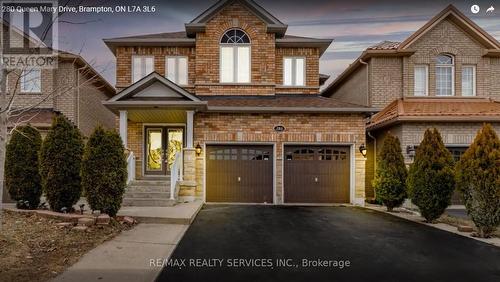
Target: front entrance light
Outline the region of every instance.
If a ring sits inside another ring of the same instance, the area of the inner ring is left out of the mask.
[[[364,156],[362,157],[366,157],[367,153],[367,150],[365,144],[362,144],[359,148],[360,153]]]
[[[196,155],[199,157],[201,155],[202,149],[201,145],[198,143],[195,148]]]

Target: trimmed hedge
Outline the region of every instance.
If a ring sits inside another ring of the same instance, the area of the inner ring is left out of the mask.
[[[380,199],[387,208],[388,211],[392,211],[394,207],[400,206],[404,201],[407,195],[406,192],[406,180],[408,172],[405,165],[400,143],[399,139],[395,136],[388,134],[384,141],[379,155],[377,159],[377,168],[373,184],[378,199]]]
[[[29,125],[19,127],[15,129],[6,148],[5,173],[5,186],[9,193],[11,198],[18,203],[18,208],[36,209],[40,203],[40,198],[42,193],[41,178],[39,170],[39,153],[41,148],[42,140],[41,136],[37,129]],[[24,204],[19,205],[19,201]]]
[[[106,131],[101,127],[97,127],[90,137],[85,149],[82,165],[82,185],[86,194],[87,200],[92,210],[99,210],[114,217],[120,208],[126,185],[127,173],[127,167],[124,150],[120,136],[115,131]]]
[[[57,115],[53,120],[52,126],[43,143],[41,153],[41,164],[42,186],[51,209],[55,211],[60,211],[64,207],[70,210],[75,203],[79,200],[81,193],[81,179],[80,175],[81,161],[84,147],[82,134],[67,118],[62,115]]]
[[[457,188],[462,192],[467,210],[472,220],[478,229],[478,236],[483,237],[489,237],[500,223],[500,140],[491,125],[485,124],[476,137],[473,143],[462,156],[456,167],[456,178]]]
[[[416,205],[427,222],[431,222],[440,217],[451,202],[451,197],[455,186],[454,182],[453,159],[451,153],[447,150],[437,129],[427,129],[423,139],[416,151],[414,162],[410,167],[407,182],[408,189],[411,200]]]

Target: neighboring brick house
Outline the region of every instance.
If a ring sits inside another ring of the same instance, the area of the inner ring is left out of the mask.
[[[386,134],[390,133],[399,137],[406,162],[411,164],[415,151],[415,147],[420,143],[427,128],[436,127],[440,132],[446,145],[457,160],[471,143],[484,122],[492,123],[496,131],[500,133],[500,67],[500,43],[454,7],[450,5],[403,42],[383,42],[365,50],[362,55],[322,92],[323,96],[332,97],[342,101],[378,108],[380,112],[371,117],[366,127],[367,133],[368,150],[366,174],[367,197],[373,197],[374,193],[371,184],[376,163],[376,153],[380,148]]]
[[[287,26],[251,0],[229,1],[218,2],[184,26],[186,31],[116,38],[104,40],[117,59],[117,88],[120,92],[104,104],[120,115],[119,126],[122,138],[135,157],[135,174],[131,167],[128,171],[140,180],[131,184],[141,186],[156,185],[150,179],[163,181],[161,185],[180,186],[179,196],[183,199],[191,200],[197,197],[209,202],[239,202],[276,204],[309,203],[346,203],[363,204],[365,199],[365,158],[361,152],[365,142],[365,119],[372,111],[371,107],[321,97],[318,90],[328,77],[319,73],[319,59],[331,43],[330,39],[317,39],[286,35]],[[161,193],[145,195],[143,190],[134,190],[132,186],[127,192],[136,191],[135,195],[125,196],[125,202],[146,205],[166,205],[168,190],[159,189]],[[177,179],[181,167],[182,177]],[[155,200],[146,199],[157,195]]]
[[[110,129],[115,128],[116,115],[101,104],[115,94],[114,88],[80,56],[65,52],[59,52],[57,67],[53,69],[34,69],[19,71],[14,71],[9,74],[7,83],[8,95],[16,93],[12,107],[15,112],[10,121],[10,126],[29,123],[37,128],[44,134],[50,127],[53,115],[57,113],[63,114],[79,128],[84,135],[88,136],[98,124]]]

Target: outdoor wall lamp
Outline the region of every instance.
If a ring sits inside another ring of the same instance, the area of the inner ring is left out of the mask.
[[[360,153],[364,156],[362,157],[366,157],[367,153],[367,150],[365,144],[362,144],[359,148]]]
[[[195,152],[198,157],[201,155],[202,149],[201,145],[198,143],[195,148]]]
[[[406,151],[407,155],[408,155],[413,158],[415,155],[415,146],[411,145],[409,145],[406,147]]]

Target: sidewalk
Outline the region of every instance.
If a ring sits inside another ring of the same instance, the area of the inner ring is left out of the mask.
[[[110,281],[114,282],[143,281],[147,282],[154,281],[162,269],[162,265],[158,264],[169,258],[203,205],[201,201],[196,201],[192,203],[184,203],[171,207],[124,207],[119,211],[119,215],[132,216],[140,222],[135,228],[125,231],[113,239],[100,245],[83,256],[79,261],[53,280],[57,282],[64,281]]]
[[[112,240],[104,243],[83,256],[78,262],[69,268],[62,274],[54,279],[55,282],[64,281],[77,281],[81,282],[92,281],[114,281],[118,282],[137,281],[153,281],[162,269],[161,266],[150,266],[151,260],[164,259],[169,258],[189,226],[176,224],[139,224],[133,229],[122,233]]]

